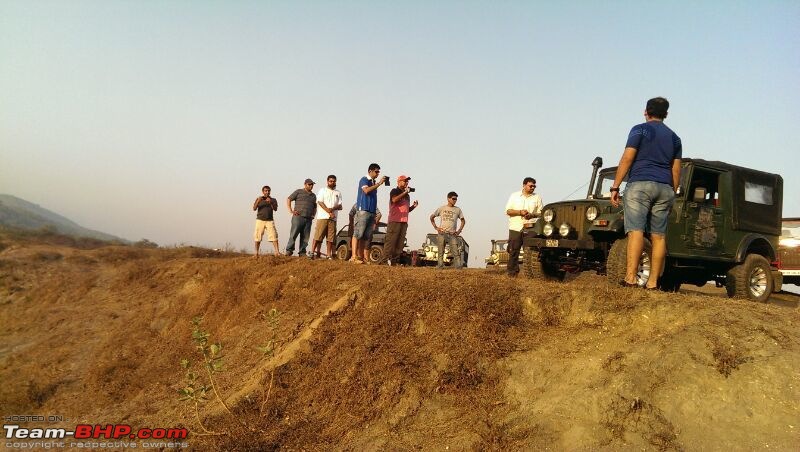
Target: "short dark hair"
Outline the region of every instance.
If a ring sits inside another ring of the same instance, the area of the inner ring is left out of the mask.
[[[381,169],[379,165],[376,163],[371,163],[369,166],[368,171],[379,170]]]
[[[523,185],[528,185],[526,184],[531,183],[536,184],[536,180],[534,178],[530,177],[525,177],[523,181]]]
[[[456,192],[452,191],[448,193],[447,197],[449,198],[454,197],[458,197],[458,194]]]
[[[271,192],[271,188],[268,186],[266,185],[262,187],[262,192],[265,189],[269,189]]]
[[[646,107],[646,111],[647,115],[655,118],[662,119],[666,118],[669,106],[669,102],[666,98],[662,97],[657,97],[651,99],[647,101]]]
[[[331,179],[337,180],[337,177],[336,176],[331,174],[327,176],[326,180]]]

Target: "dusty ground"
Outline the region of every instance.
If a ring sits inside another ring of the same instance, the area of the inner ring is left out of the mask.
[[[566,284],[510,278],[484,270],[438,271],[428,268],[392,268],[290,258],[229,257],[198,249],[152,250],[112,247],[83,250],[50,244],[16,243],[0,236],[0,406],[4,416],[27,414],[61,415],[69,420],[55,425],[126,423],[135,427],[189,427],[188,447],[198,450],[485,450],[579,449],[794,450],[800,449],[800,296],[782,293],[775,303],[761,304],[729,299],[711,289],[686,288],[676,295],[607,286],[603,277],[584,275]],[[192,341],[190,319],[204,315],[202,327],[224,346],[224,371],[216,374],[215,383],[234,414],[228,414],[214,397],[198,408],[205,429],[224,435],[203,435],[192,404],[178,400],[177,390],[184,386],[181,358],[199,360]],[[264,357],[257,348],[274,337],[279,341],[275,355]],[[269,311],[274,308],[281,312],[276,328],[270,328]]]

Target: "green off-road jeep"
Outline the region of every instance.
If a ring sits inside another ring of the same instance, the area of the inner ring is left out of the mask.
[[[781,290],[782,277],[775,265],[781,226],[783,180],[781,176],[720,162],[683,158],[680,183],[666,233],[667,255],[664,271],[659,280],[659,286],[666,291],[677,291],[684,282],[702,286],[711,280],[726,288],[729,296],[745,297],[757,301],[766,301],[772,292]],[[592,164],[593,170],[586,199],[550,203],[544,207],[541,221],[526,235],[523,242],[526,249],[525,272],[530,277],[538,275],[563,280],[567,274],[591,270],[607,275],[610,282],[615,284],[624,278],[627,240],[624,231],[624,210],[611,206],[609,190],[615,177],[616,167],[602,169],[602,159],[598,156]],[[651,244],[646,238],[638,274],[638,285],[643,286],[649,277]]]
[[[507,248],[508,244],[508,240],[491,240],[491,248],[489,256],[485,258],[486,269],[487,268],[507,267],[509,260],[509,253]],[[518,259],[519,263],[523,263],[524,253],[524,249],[520,249],[520,253]]]

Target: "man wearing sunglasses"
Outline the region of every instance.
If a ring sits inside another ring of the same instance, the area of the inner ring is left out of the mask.
[[[450,252],[453,257],[453,268],[459,269],[463,267],[462,256],[463,253],[461,244],[460,235],[465,225],[465,219],[460,208],[455,206],[458,199],[457,193],[450,191],[447,196],[447,204],[436,209],[430,217],[431,224],[435,228],[439,235],[437,240],[438,252],[438,263],[437,268],[443,268],[443,261],[446,242],[449,246]],[[435,221],[436,216],[441,218],[438,227]],[[460,227],[457,227],[457,223],[460,218]]]
[[[507,274],[511,277],[516,277],[519,272],[519,255],[522,244],[524,231],[534,226],[541,212],[543,205],[541,198],[538,194],[533,194],[536,187],[536,180],[531,177],[527,177],[523,179],[522,190],[511,194],[506,205],[506,214],[509,218],[509,236],[507,244],[507,248],[509,255],[509,260],[507,266]]]
[[[384,176],[379,179],[381,167],[376,163],[371,163],[368,168],[368,174],[360,179],[356,200],[356,213],[354,217],[354,223],[352,241],[352,246],[353,253],[350,261],[354,263],[370,263],[369,258],[369,246],[371,242],[376,223],[377,199],[377,190],[386,183],[388,186],[388,177]]]

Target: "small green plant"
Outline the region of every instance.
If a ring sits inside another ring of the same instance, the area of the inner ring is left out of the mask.
[[[215,435],[222,434],[209,430],[204,426],[199,413],[199,405],[208,401],[208,393],[211,388],[203,384],[195,373],[191,369],[192,365],[190,361],[184,358],[180,361],[181,366],[186,372],[184,379],[185,383],[184,387],[178,390],[180,401],[191,402],[193,405],[196,418],[200,427],[206,434]]]
[[[202,429],[208,434],[224,434],[209,431],[203,425],[200,419],[198,406],[208,400],[208,391],[212,392],[228,413],[243,426],[247,427],[241,419],[231,411],[229,407],[220,394],[214,379],[214,374],[224,371],[222,351],[223,347],[221,343],[213,343],[210,339],[210,333],[201,330],[202,316],[197,316],[192,319],[192,339],[196,345],[195,347],[203,359],[202,367],[206,370],[209,385],[207,385],[191,370],[192,366],[188,359],[181,359],[181,366],[187,371],[185,379],[186,386],[178,391],[182,401],[190,401],[194,403],[196,415]]]
[[[277,332],[280,320],[280,313],[276,308],[272,308],[266,316],[267,326],[270,333],[268,341],[263,345],[255,348],[262,353],[262,357],[266,359],[270,359],[274,357],[277,344]],[[264,408],[269,398],[273,384],[274,376],[274,367],[270,373],[270,381],[259,411],[264,412]]]
[[[280,319],[280,313],[276,308],[272,308],[266,316],[267,326],[270,333],[268,341],[263,346],[256,347],[262,354],[264,358],[270,358],[274,356],[277,339],[277,331]]]

